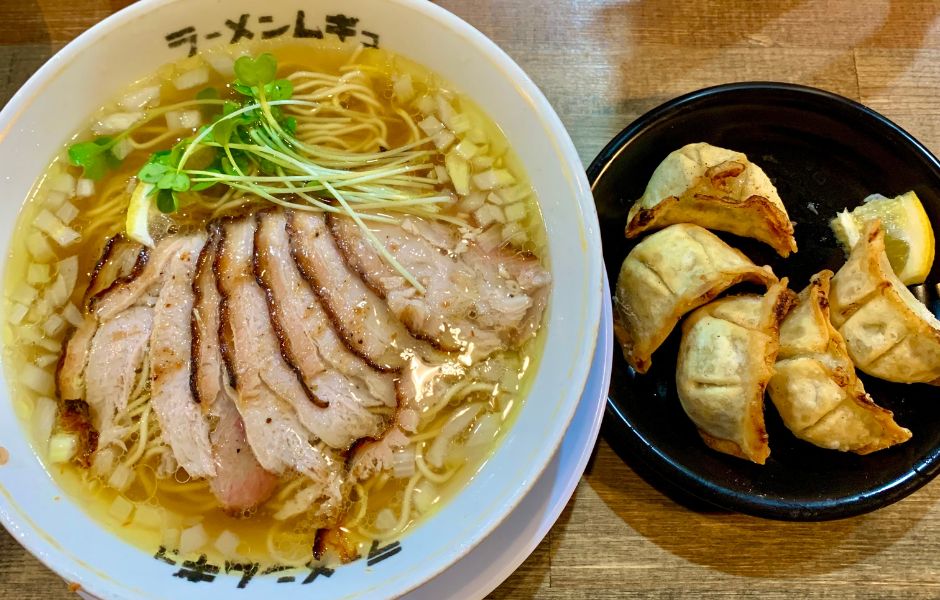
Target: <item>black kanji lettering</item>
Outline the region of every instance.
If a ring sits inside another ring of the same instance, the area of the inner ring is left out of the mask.
[[[393,556],[402,550],[400,543],[396,541],[386,546],[380,548],[378,540],[374,540],[371,545],[367,560],[367,566],[371,566]]]
[[[379,39],[379,35],[375,33],[369,32],[364,30],[360,32],[362,35],[371,39],[371,43],[363,43],[364,47],[373,48],[378,48]]]
[[[176,577],[181,578],[191,582],[213,582],[219,570],[218,566],[207,563],[207,557],[204,553],[197,561],[185,561],[182,568],[173,575]]]
[[[305,13],[302,9],[297,11],[293,36],[296,38],[312,38],[323,39],[323,33],[319,28],[313,29],[308,29],[305,24]]]
[[[316,580],[321,575],[328,578],[334,573],[334,569],[322,566],[314,568],[302,582],[303,585],[309,584]]]
[[[254,39],[254,33],[247,28],[249,16],[249,14],[241,14],[238,23],[229,19],[225,20],[225,25],[233,31],[233,35],[229,43],[235,43],[244,38],[250,39]]]
[[[358,18],[351,17],[341,14],[336,15],[328,15],[326,18],[326,33],[336,35],[342,42],[348,37],[356,35],[356,31],[354,27],[358,22]]]
[[[242,576],[236,586],[240,589],[244,589],[257,573],[260,567],[260,563],[232,563],[226,560],[225,567],[225,574],[234,571],[241,572]]]
[[[174,566],[177,564],[175,561],[167,556],[167,548],[161,545],[158,550],[154,557],[155,559],[160,560]]]
[[[283,565],[272,565],[264,570],[261,575],[267,575],[279,572],[282,572],[291,569],[291,567]]]
[[[214,31],[216,32],[211,32],[205,35],[204,37],[209,40],[214,39],[221,37],[222,33],[218,31]]]
[[[194,27],[190,26],[168,34],[165,37],[169,47],[174,48],[185,44],[189,44],[189,52],[188,56],[193,57],[197,52],[197,44],[198,36]]]
[[[280,577],[276,580],[278,584],[279,583],[292,583],[296,580],[294,576],[283,576],[285,577]]]

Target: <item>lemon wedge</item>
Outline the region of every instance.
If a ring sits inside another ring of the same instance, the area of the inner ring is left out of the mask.
[[[153,202],[151,195],[154,185],[150,183],[139,182],[135,188],[132,194],[128,208],[125,226],[127,235],[131,239],[151,248],[155,246],[149,231],[149,217]]]
[[[932,267],[935,253],[935,240],[929,217],[915,192],[911,191],[894,198],[887,198],[878,194],[870,196],[859,206],[850,212],[846,210],[840,213],[831,221],[830,226],[847,253],[855,245],[866,222],[875,219],[881,219],[885,232],[885,249],[891,265],[899,279],[906,285],[920,284],[924,282]]]

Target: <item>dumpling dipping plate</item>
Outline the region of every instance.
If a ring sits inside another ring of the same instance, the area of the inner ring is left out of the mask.
[[[880,114],[851,100],[816,89],[788,84],[755,82],[724,85],[693,92],[665,103],[631,123],[606,146],[587,169],[600,219],[607,272],[613,288],[622,262],[637,241],[624,238],[627,210],[642,193],[654,169],[670,152],[692,142],[705,142],[743,152],[767,173],[776,186],[795,225],[799,251],[785,260],[760,242],[715,232],[758,264],[769,264],[777,275],[790,277],[790,288],[800,292],[813,274],[825,268],[837,271],[845,259],[827,223],[839,210],[854,207],[873,192],[892,197],[913,189],[926,208],[936,233],[940,233],[940,162],[916,139]],[[808,521],[836,519],[866,513],[906,497],[936,476],[940,467],[940,388],[889,383],[858,373],[876,403],[893,411],[897,422],[913,431],[913,438],[903,444],[865,456],[822,449],[796,439],[784,426],[768,398],[764,408],[772,455],[763,467],[707,449],[679,403],[674,382],[680,326],[653,355],[652,367],[646,375],[638,375],[628,366],[618,345],[614,350],[612,380],[603,435],[625,461],[652,484],[675,499],[697,509],[721,508],[773,519]],[[925,286],[914,291],[938,315],[940,270],[936,262]]]

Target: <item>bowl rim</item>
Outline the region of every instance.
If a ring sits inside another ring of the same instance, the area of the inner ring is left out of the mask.
[[[424,14],[442,26],[457,32],[484,57],[492,63],[499,76],[510,81],[538,117],[546,139],[552,141],[560,165],[569,170],[573,199],[583,220],[582,236],[586,248],[588,280],[596,283],[585,292],[589,298],[601,295],[603,262],[597,213],[582,163],[572,140],[557,114],[540,89],[517,63],[493,41],[464,20],[436,4],[419,0],[384,0],[405,9]],[[440,573],[464,556],[497,528],[515,509],[552,460],[573,418],[588,377],[599,333],[602,302],[584,302],[586,329],[583,346],[571,361],[573,376],[566,399],[559,403],[553,438],[535,454],[523,481],[504,497],[499,509],[481,520],[482,525],[469,543],[464,544],[447,560],[427,560],[418,577],[395,587],[395,593],[402,594],[409,592]],[[0,112],[0,145],[20,116],[49,81],[67,68],[78,54],[117,27],[166,5],[182,3],[186,0],[141,0],[106,17],[76,37],[50,57],[16,92]],[[104,577],[87,563],[71,557],[56,543],[47,539],[28,515],[6,509],[4,505],[13,500],[6,489],[0,486],[0,521],[19,543],[49,568],[62,577],[81,584],[83,590],[104,598],[125,597],[131,592],[108,577]]]
[[[898,501],[918,490],[940,474],[940,445],[912,465],[908,471],[873,491],[800,503],[783,501],[754,492],[746,493],[728,488],[696,473],[660,452],[653,441],[649,440],[617,404],[630,398],[617,400],[609,393],[606,411],[610,424],[605,424],[605,436],[623,460],[637,459],[644,475],[652,484],[719,508],[768,519],[787,521],[821,521],[841,519],[865,514]],[[742,94],[773,93],[793,99],[809,99],[845,111],[883,131],[893,134],[912,149],[940,180],[940,160],[912,135],[884,115],[859,102],[832,92],[805,85],[770,81],[747,81],[710,86],[687,93],[666,101],[638,117],[611,139],[592,161],[587,170],[592,191],[629,144],[646,133],[653,126],[671,118],[676,113],[696,110],[698,103],[725,97],[734,98]]]

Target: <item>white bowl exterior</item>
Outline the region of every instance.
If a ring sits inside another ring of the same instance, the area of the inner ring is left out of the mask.
[[[257,40],[265,26],[258,23],[258,15],[271,15],[274,24],[294,24],[298,10],[304,10],[307,24],[325,30],[325,15],[345,14],[360,19],[355,29],[379,33],[381,47],[408,57],[436,71],[477,102],[503,130],[524,165],[540,199],[548,231],[554,284],[549,311],[548,338],[534,385],[513,428],[487,464],[458,496],[404,537],[400,554],[369,567],[363,559],[338,569],[330,578],[320,576],[309,586],[297,582],[277,584],[274,577],[254,578],[245,590],[235,589],[239,573],[220,574],[213,583],[193,583],[172,575],[179,569],[132,548],[94,522],[55,485],[28,443],[12,407],[6,382],[0,380],[0,442],[10,453],[9,463],[0,468],[0,518],[15,537],[67,580],[81,582],[87,591],[101,597],[226,598],[276,593],[284,599],[313,593],[326,597],[384,597],[401,594],[433,576],[471,549],[511,511],[548,463],[574,413],[591,364],[601,311],[601,254],[597,220],[590,191],[573,144],[548,102],[517,65],[474,28],[431,3],[412,0],[270,0],[262,8],[253,0],[143,0],[86,32],[47,63],[0,113],[0,163],[6,166],[0,178],[0,244],[8,250],[20,204],[48,163],[96,109],[134,81],[186,55],[186,46],[169,48],[164,35],[193,25],[205,47],[204,33],[217,30],[232,33],[223,23],[247,13]],[[214,42],[229,43],[225,36]]]

